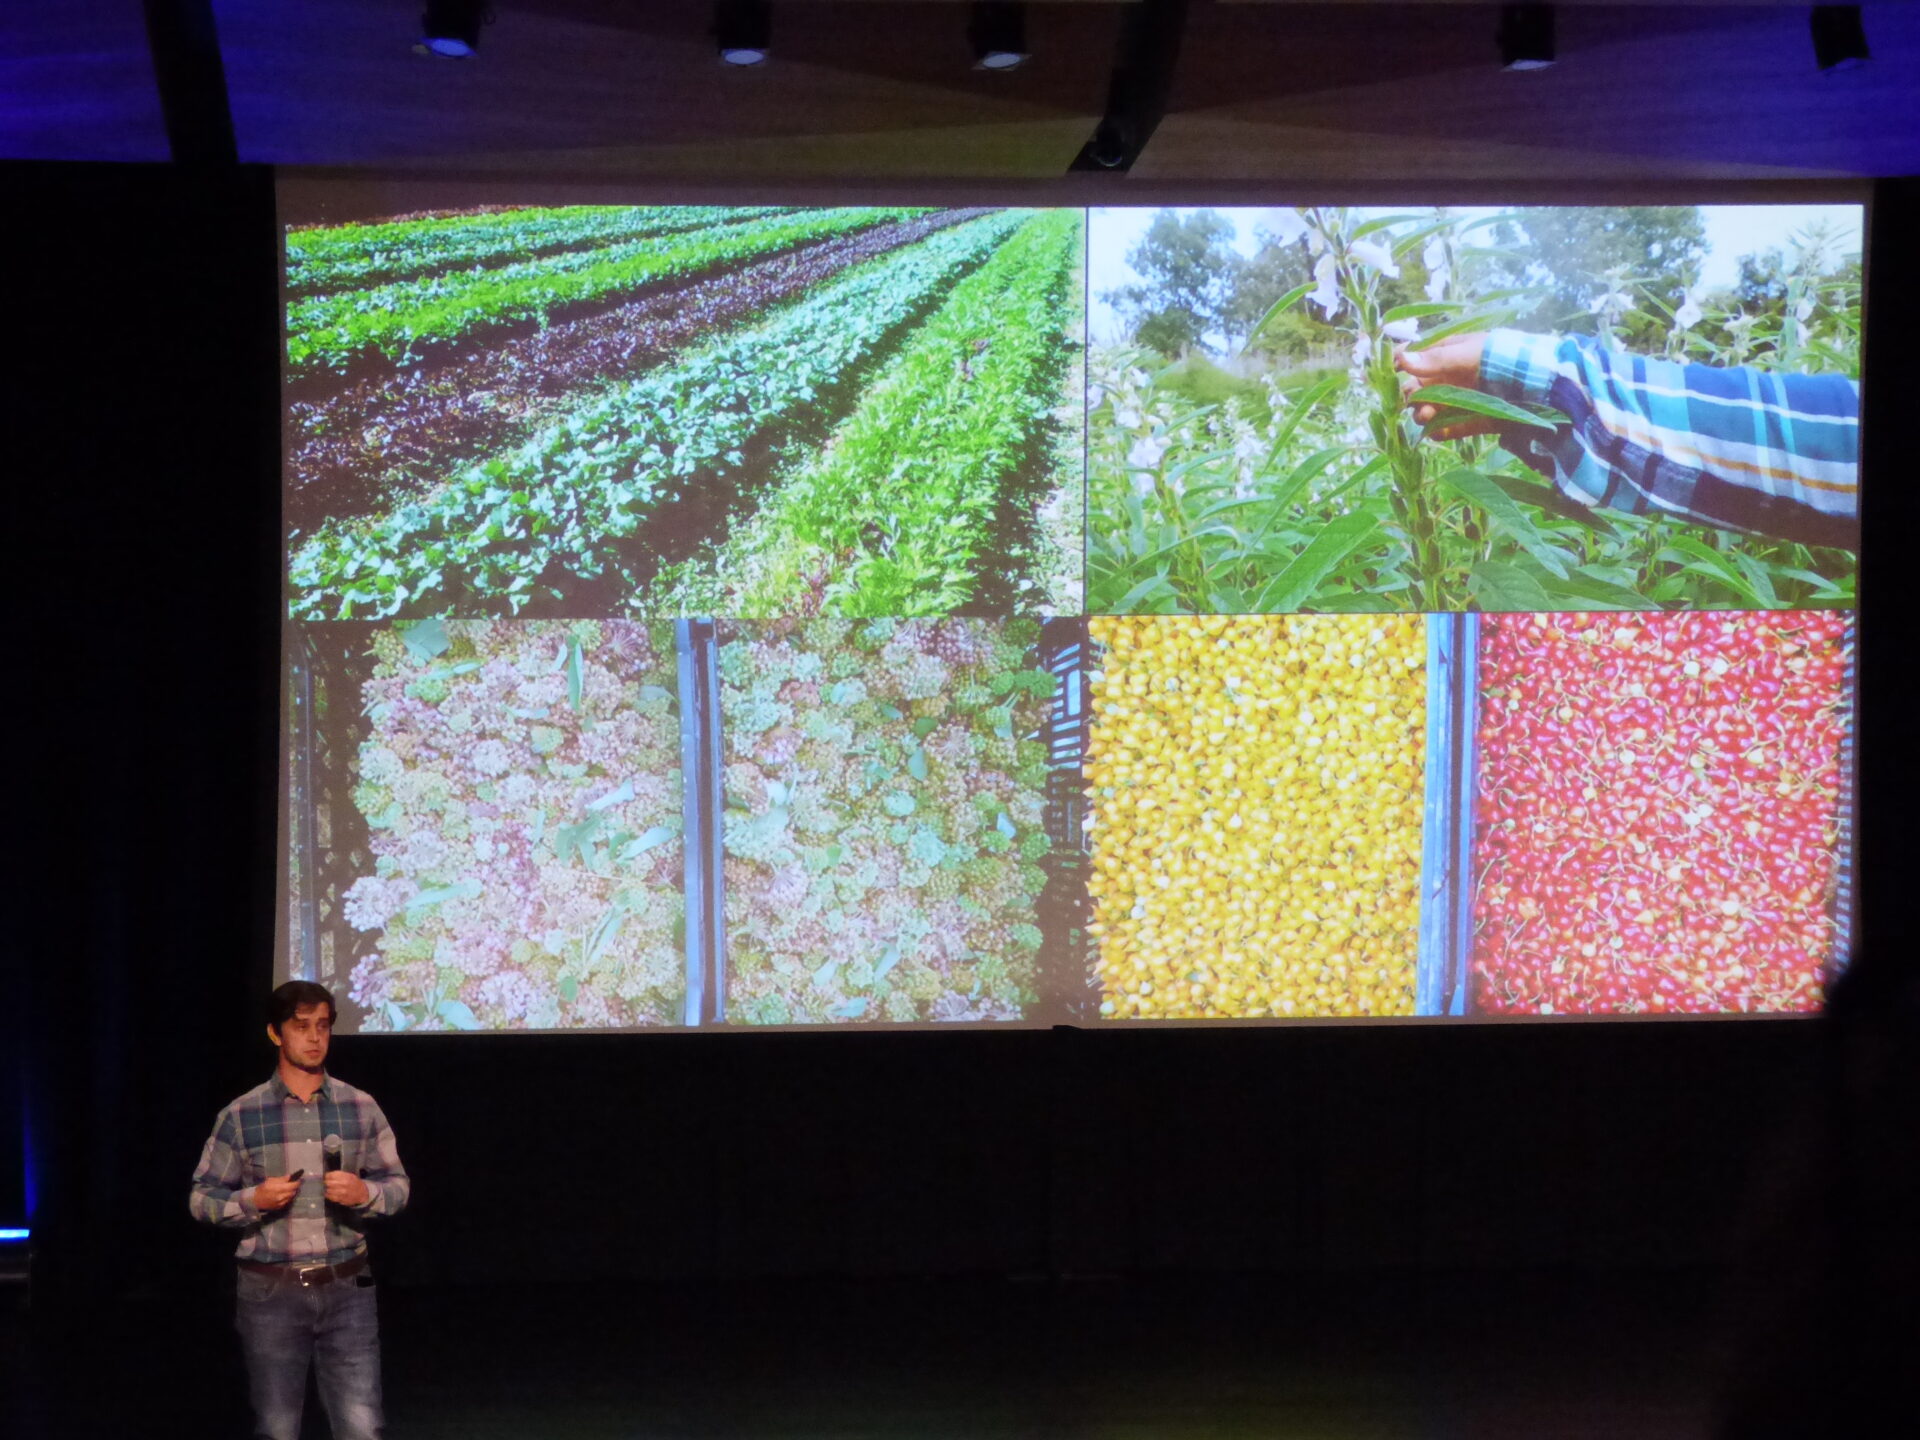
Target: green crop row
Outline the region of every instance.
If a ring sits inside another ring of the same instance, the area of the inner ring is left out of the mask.
[[[663,207],[595,206],[520,210],[477,217],[356,225],[323,230],[291,230],[286,239],[287,287],[291,295],[303,297],[409,279],[488,262],[505,263],[589,245],[677,233],[774,214],[776,207]]]
[[[505,325],[530,320],[544,324],[555,307],[598,300],[650,283],[687,275],[924,212],[858,207],[800,213],[771,222],[717,226],[662,243],[646,240],[490,270],[463,272],[297,302],[288,308],[288,372],[298,377],[326,370],[345,371],[353,360],[373,351],[400,365],[417,360],[422,347],[452,342]]]
[[[789,613],[827,575],[820,602],[825,612],[850,615],[936,615],[965,604],[976,586],[976,563],[1006,481],[1055,403],[1055,371],[1062,358],[1063,291],[1078,253],[1078,214],[1055,211],[1034,218],[980,270],[961,283],[868,390],[819,456],[793,473],[724,549],[711,569],[719,584],[702,584],[696,565],[684,567],[679,600],[720,613],[748,616]]]
[[[743,330],[717,339],[678,362],[616,387],[509,452],[469,467],[445,486],[372,521],[332,523],[313,535],[290,560],[291,614],[308,619],[521,612],[530,601],[560,599],[568,581],[615,579],[630,593],[637,587],[631,536],[691,490],[696,476],[714,477],[742,465],[742,446],[776,421],[811,404],[956,276],[972,268],[1024,221],[1024,215],[1001,211],[853,267],[829,285]]]

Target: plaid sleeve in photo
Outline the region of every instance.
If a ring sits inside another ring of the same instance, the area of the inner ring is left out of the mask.
[[[1550,405],[1569,417],[1551,439],[1526,440],[1520,455],[1578,503],[1636,513],[1662,512],[1716,527],[1808,544],[1858,549],[1859,390],[1850,378],[1676,362],[1605,349],[1589,337],[1540,335],[1496,329],[1485,338],[1480,381],[1488,393],[1514,402]]]

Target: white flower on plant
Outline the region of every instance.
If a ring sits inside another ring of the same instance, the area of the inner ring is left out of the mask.
[[[1437,234],[1428,238],[1423,248],[1422,257],[1428,273],[1425,292],[1429,300],[1437,302],[1445,298],[1450,279],[1447,261],[1447,251],[1444,238]]]
[[[1114,417],[1115,423],[1122,429],[1132,429],[1138,427],[1142,422],[1143,417],[1139,409],[1128,407],[1115,409]]]
[[[1419,327],[1417,319],[1405,319],[1386,323],[1382,328],[1383,337],[1398,343],[1406,343],[1418,339]]]
[[[1623,289],[1604,290],[1593,303],[1590,312],[1609,324],[1636,308],[1631,295]]]
[[[1816,301],[1814,293],[1809,289],[1802,296],[1795,308],[1795,317],[1797,321],[1803,324],[1809,319],[1815,307]]]
[[[1694,290],[1689,288],[1684,297],[1683,301],[1674,314],[1674,326],[1676,330],[1683,331],[1689,330],[1703,319],[1704,314]]]
[[[1348,252],[1351,257],[1375,269],[1388,278],[1399,278],[1399,268],[1388,248],[1370,240],[1357,240],[1349,243]]]
[[[1309,298],[1322,308],[1325,319],[1331,320],[1339,309],[1342,297],[1336,283],[1337,262],[1332,254],[1322,254],[1315,264],[1314,271],[1315,288]]]
[[[1363,372],[1374,358],[1374,338],[1364,331],[1356,334],[1352,355],[1351,366],[1356,373]]]
[[[1156,471],[1170,444],[1165,436],[1149,435],[1137,439],[1128,453],[1127,462],[1129,467],[1138,471]]]

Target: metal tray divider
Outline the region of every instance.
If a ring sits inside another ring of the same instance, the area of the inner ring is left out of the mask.
[[[1479,687],[1478,665],[1482,619],[1479,613],[1463,613],[1448,617],[1454,632],[1454,707],[1452,749],[1451,804],[1454,829],[1453,846],[1455,882],[1451,888],[1451,968],[1444,1014],[1465,1016],[1470,996],[1474,911],[1477,874],[1475,867],[1475,800],[1477,789]]]
[[[677,660],[683,802],[684,945],[686,985],[682,1021],[688,1028],[724,1020],[724,928],[717,922],[722,913],[718,747],[718,718],[714,629],[711,620],[679,619],[674,622]]]
[[[1415,995],[1415,1015],[1426,1016],[1442,1013],[1444,985],[1449,972],[1451,928],[1445,902],[1457,871],[1457,856],[1450,852],[1452,832],[1448,802],[1451,798],[1454,658],[1455,636],[1447,615],[1429,614],[1424,617],[1426,648],[1426,727],[1422,792],[1423,808]]]
[[[1044,863],[1048,881],[1035,905],[1042,936],[1040,975],[1058,977],[1071,1019],[1089,1018],[1096,1006],[1090,984],[1087,877],[1091,866],[1085,827],[1084,767],[1090,730],[1087,678],[1090,645],[1085,617],[1059,617],[1043,622],[1039,647],[1041,666],[1056,678],[1043,736],[1048,753],[1044,824],[1052,844]]]

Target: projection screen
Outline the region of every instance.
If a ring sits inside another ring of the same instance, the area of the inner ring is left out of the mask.
[[[345,1032],[1281,1022],[1740,1014],[1815,1011],[1853,939],[1853,736],[1862,209],[1858,206],[1066,208],[527,202],[532,187],[354,186],[283,178],[286,602],[279,975],[332,986]]]

